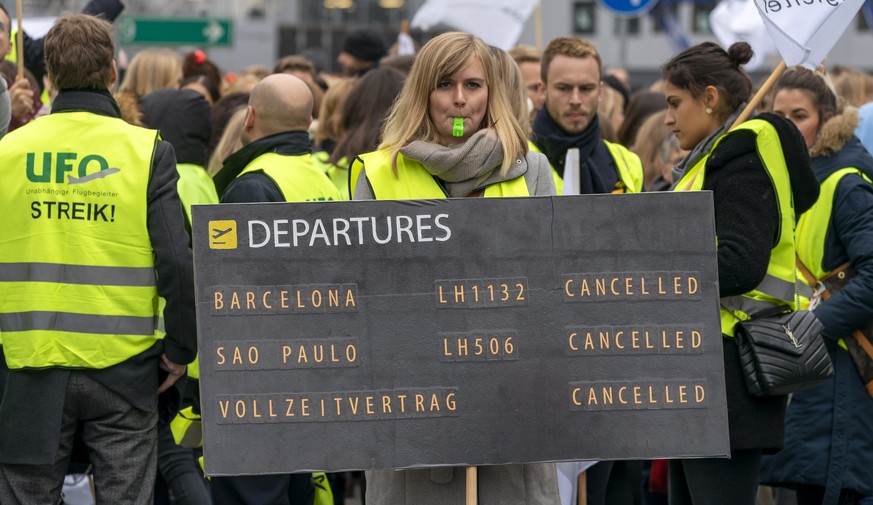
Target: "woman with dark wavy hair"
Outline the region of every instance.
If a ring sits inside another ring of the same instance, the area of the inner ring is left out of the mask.
[[[801,136],[792,124],[779,116],[764,114],[731,128],[751,95],[752,82],[741,68],[754,54],[746,42],[733,43],[727,51],[713,43],[704,43],[687,49],[669,61],[663,68],[667,106],[665,124],[673,130],[682,149],[691,151],[674,170],[674,191],[712,190],[714,206],[721,322],[731,459],[678,459],[670,462],[670,504],[708,504],[755,505],[762,451],[782,447],[785,397],[755,397],[747,391],[734,336],[734,324],[776,307],[797,310],[794,230],[796,218],[816,201],[818,189]]]

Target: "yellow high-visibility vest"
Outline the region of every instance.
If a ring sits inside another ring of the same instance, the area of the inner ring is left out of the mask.
[[[419,162],[407,158],[399,153],[397,159],[397,171],[396,176],[392,169],[390,161],[390,150],[385,149],[361,155],[353,164],[359,174],[364,167],[366,176],[374,192],[376,199],[383,200],[428,199],[446,198],[448,196],[442,187],[435,179]],[[497,183],[487,187],[484,192],[484,197],[517,197],[530,196],[524,176],[520,176],[514,179]]]
[[[291,202],[320,201],[333,201],[342,200],[340,193],[327,176],[316,168],[311,161],[309,154],[292,156],[273,153],[266,153],[256,158],[241,171],[238,177],[248,173],[262,172],[275,183],[282,193],[286,201]]]
[[[757,150],[770,177],[777,198],[779,215],[779,238],[771,253],[766,275],[759,285],[751,291],[740,296],[722,297],[721,302],[721,328],[724,335],[733,337],[735,325],[738,321],[748,319],[753,315],[778,305],[785,305],[796,311],[799,303],[795,262],[795,214],[790,179],[778,134],[771,124],[763,120],[756,119],[745,122],[731,131],[746,130],[755,133]],[[685,173],[674,189],[678,191],[698,191],[702,189],[705,178],[705,165],[711,151]],[[721,136],[714,145],[713,152],[725,137]]]
[[[107,368],[149,349],[157,338],[158,299],[152,247],[147,230],[147,189],[158,132],[129,125],[120,119],[84,112],[63,112],[41,117],[5,136],[0,145],[0,199],[5,216],[0,235],[0,325],[7,364],[12,369],[53,367]]]
[[[624,146],[603,140],[613,159],[615,164],[618,178],[616,189],[611,192],[615,193],[638,193],[643,191],[644,174],[642,163],[639,157]],[[563,189],[563,180],[562,175],[550,164],[557,194],[561,196]],[[529,150],[536,153],[543,153],[530,139],[528,142]]]

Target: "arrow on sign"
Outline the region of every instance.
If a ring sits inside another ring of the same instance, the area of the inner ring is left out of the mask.
[[[202,32],[204,36],[210,44],[215,43],[223,37],[225,32],[224,28],[215,20],[211,20],[208,25],[204,28]]]

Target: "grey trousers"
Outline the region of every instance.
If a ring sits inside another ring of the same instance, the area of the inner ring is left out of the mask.
[[[77,429],[86,447],[93,470],[97,504],[152,504],[157,464],[156,412],[145,412],[135,408],[117,394],[92,379],[84,373],[74,371],[70,373],[66,391],[59,446],[54,465],[0,465],[0,502],[4,505],[27,504],[53,505],[59,502],[62,483],[68,466]]]

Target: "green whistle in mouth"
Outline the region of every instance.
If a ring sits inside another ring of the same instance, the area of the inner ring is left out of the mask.
[[[453,123],[452,135],[455,137],[462,137],[464,134],[464,122],[462,117],[455,117]]]

